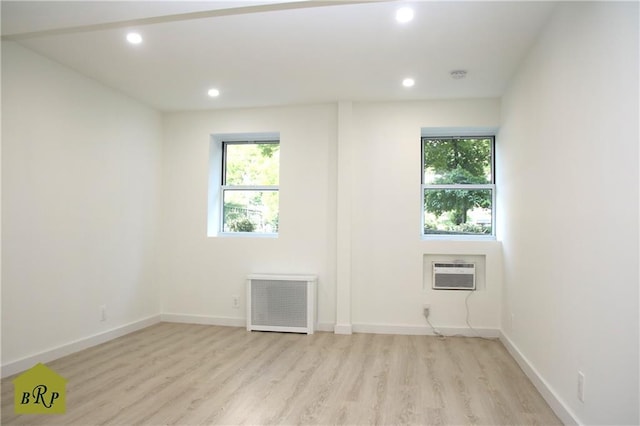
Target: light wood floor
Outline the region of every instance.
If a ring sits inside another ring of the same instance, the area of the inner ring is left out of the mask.
[[[153,425],[310,424],[381,425],[410,424],[433,425],[493,424],[516,425],[552,425],[560,422],[499,341],[457,337],[442,339],[426,336],[356,334],[349,336],[319,333],[313,335],[249,332],[241,328],[163,323],[46,364],[67,379],[67,413],[59,415],[14,415],[12,377],[2,380],[2,424]]]

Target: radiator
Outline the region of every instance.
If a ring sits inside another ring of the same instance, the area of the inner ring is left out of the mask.
[[[316,276],[310,275],[280,275],[254,274],[248,276],[246,281],[247,309],[247,330],[306,333],[313,334],[316,321]]]

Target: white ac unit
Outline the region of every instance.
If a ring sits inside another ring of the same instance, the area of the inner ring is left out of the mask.
[[[306,333],[313,334],[316,320],[316,276],[310,275],[286,275],[254,274],[248,276],[246,281],[247,307],[247,330]]]
[[[475,263],[455,262],[433,262],[433,273],[432,288],[440,290],[476,290],[475,279]]]

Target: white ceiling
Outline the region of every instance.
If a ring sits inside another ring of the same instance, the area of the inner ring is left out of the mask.
[[[549,16],[554,3],[540,2],[424,1],[330,2],[236,1],[229,0],[206,2],[174,1],[142,1],[60,2],[2,1],[2,38],[12,40],[162,111],[189,110],[328,102],[343,100],[358,101],[493,97],[501,96],[508,82]],[[396,9],[407,4],[415,9],[415,19],[407,24],[398,24],[394,17]],[[144,36],[144,42],[136,47],[125,42],[125,34],[134,28]],[[448,74],[454,69],[468,70],[466,79],[454,80]],[[401,86],[402,79],[408,75],[417,81],[410,90]],[[210,87],[217,87],[222,94],[217,98],[209,98],[206,93]]]

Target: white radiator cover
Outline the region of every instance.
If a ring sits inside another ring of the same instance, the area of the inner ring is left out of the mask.
[[[246,285],[247,305],[247,330],[306,333],[313,334],[316,321],[316,289],[317,277],[313,275],[285,275],[263,274],[252,274],[247,277]]]

